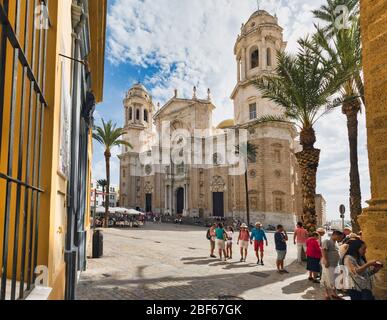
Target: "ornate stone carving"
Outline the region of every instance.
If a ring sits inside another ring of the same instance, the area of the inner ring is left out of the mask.
[[[224,192],[225,190],[225,183],[222,177],[218,176],[214,176],[212,180],[211,187],[211,192]]]
[[[152,194],[153,192],[153,187],[150,182],[146,182],[144,189],[146,194]]]

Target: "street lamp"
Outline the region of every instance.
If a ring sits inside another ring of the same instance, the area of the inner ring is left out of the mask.
[[[340,213],[340,217],[342,220],[342,231],[344,231],[345,225],[345,211],[346,209],[344,205],[340,205],[339,209]]]

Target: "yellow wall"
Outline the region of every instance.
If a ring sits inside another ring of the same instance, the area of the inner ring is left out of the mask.
[[[64,252],[67,210],[66,206],[67,180],[59,170],[59,155],[61,128],[62,73],[66,74],[64,78],[67,83],[67,87],[71,89],[71,74],[72,62],[58,55],[72,56],[72,35],[71,8],[72,0],[50,0],[49,5],[49,11],[51,26],[48,32],[48,39],[47,52],[44,58],[46,62],[45,97],[49,106],[45,108],[43,139],[43,151],[41,163],[42,171],[40,185],[45,192],[41,194],[40,201],[39,241],[38,252],[38,265],[47,265],[49,270],[49,286],[53,289],[50,299],[63,299],[65,284],[65,271]],[[98,102],[102,100],[103,68],[105,37],[106,0],[91,0],[90,5],[90,10],[99,16],[99,19],[91,19],[91,41],[92,49],[89,64],[92,71],[93,87]],[[0,157],[0,173],[7,173],[7,166],[8,142],[10,117],[9,109],[12,79],[12,48],[8,42],[6,59],[5,97],[5,112],[3,116],[3,129],[1,133],[2,145]],[[12,176],[17,178],[18,140],[20,129],[19,123],[21,112],[21,81],[18,80],[17,93],[13,150],[13,169]],[[8,276],[11,277],[15,220],[16,186],[12,183],[11,213],[8,262]],[[90,134],[88,151],[89,161],[86,213],[85,221],[86,229],[90,229],[90,190],[92,151],[92,138]],[[0,235],[3,236],[4,226],[5,192],[6,184],[4,179],[0,179]],[[15,0],[10,0],[10,21],[14,24],[15,12]],[[27,31],[30,40],[33,32],[32,23],[33,11],[31,11],[31,24]],[[27,139],[27,112],[25,112],[25,120],[24,145]],[[24,208],[24,188],[23,186],[20,200],[21,208]],[[25,158],[27,151],[24,146],[23,169],[24,174],[26,169]],[[18,74],[18,79],[22,79],[22,69],[19,63]],[[19,239],[22,235],[22,215],[19,226]],[[25,2],[21,1],[21,12],[24,13]],[[0,264],[2,253],[2,236],[0,242]],[[22,32],[19,40],[24,45],[24,36]],[[36,105],[34,103],[32,116],[35,116]],[[19,241],[19,257],[21,253],[21,246]],[[27,59],[31,61],[31,51]],[[23,13],[20,21],[24,22]],[[36,132],[34,126],[31,132]],[[34,146],[34,139],[30,142]],[[25,94],[29,95],[28,88]],[[20,256],[18,263],[20,269]],[[21,25],[21,31],[25,26]],[[36,75],[39,70],[35,69]]]

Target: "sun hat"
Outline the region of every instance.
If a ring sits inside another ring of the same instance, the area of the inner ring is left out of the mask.
[[[320,233],[324,233],[327,231],[323,228],[321,227],[317,229],[316,232]]]
[[[356,239],[360,238],[359,235],[358,235],[355,233],[351,233],[349,236],[350,239]]]
[[[262,226],[262,223],[261,222],[257,222],[256,221],[255,226]]]
[[[241,226],[241,228],[247,228],[247,226],[244,222]]]

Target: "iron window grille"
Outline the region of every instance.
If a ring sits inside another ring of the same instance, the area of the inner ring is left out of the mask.
[[[48,0],[43,1],[35,0],[3,0],[0,4],[0,111],[0,131],[4,139],[2,143],[0,138],[0,156],[7,161],[0,169],[0,187],[6,192],[0,194],[0,200],[3,204],[3,210],[0,214],[3,219],[3,226],[0,230],[1,252],[0,259],[1,271],[0,300],[11,299],[24,299],[32,289],[36,277],[34,271],[37,265],[39,234],[40,196],[44,191],[41,186],[41,164],[43,143],[44,121],[47,104],[45,97],[45,86],[46,54],[48,30],[36,25],[39,21],[35,15],[35,9],[39,6],[48,6]],[[9,123],[9,129],[4,133],[4,123]],[[8,51],[12,51],[12,57],[9,61],[6,57],[10,56]],[[16,14],[11,18],[10,11]],[[10,69],[11,78],[7,77]],[[10,85],[5,83],[10,80]]]

